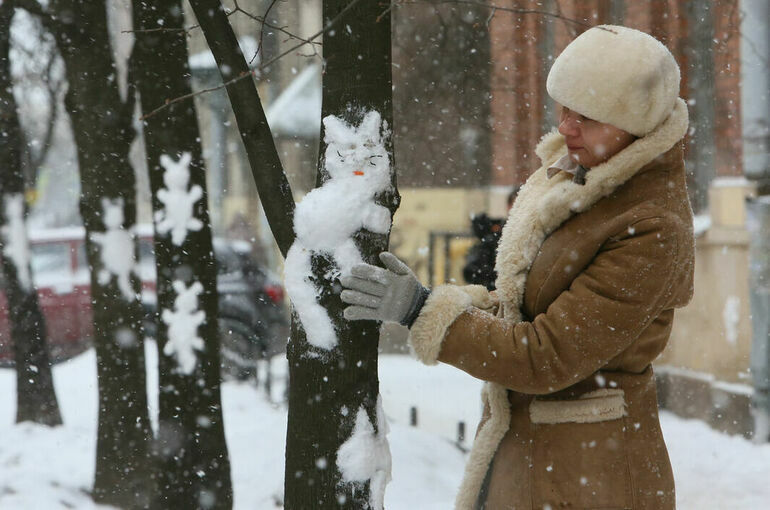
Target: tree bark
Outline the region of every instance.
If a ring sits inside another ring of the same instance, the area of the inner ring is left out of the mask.
[[[51,0],[44,23],[52,32],[65,65],[68,84],[65,107],[70,116],[77,150],[82,192],[80,210],[86,233],[85,243],[88,263],[91,269],[91,294],[99,392],[99,417],[93,497],[95,501],[126,508],[146,508],[154,491],[150,471],[150,447],[151,431],[148,416],[142,326],[143,312],[139,297],[139,282],[135,274],[129,274],[130,291],[121,290],[119,278],[109,271],[102,256],[103,246],[99,241],[107,232],[105,198],[113,205],[113,213],[124,216],[121,223],[111,228],[131,232],[135,222],[135,175],[128,158],[129,149],[135,134],[131,121],[134,102],[121,100],[109,38],[105,1]],[[136,255],[136,243],[131,239],[129,251]],[[40,8],[32,2],[33,14]]]
[[[4,289],[7,301],[17,377],[17,422],[30,421],[50,426],[60,425],[62,421],[54,388],[49,354],[46,344],[45,322],[39,306],[36,288],[32,279],[30,259],[13,261],[11,242],[18,245],[14,248],[30,254],[26,228],[19,229],[15,240],[8,238],[13,236],[11,221],[20,221],[26,226],[27,211],[22,160],[24,140],[17,112],[17,106],[14,98],[9,55],[10,43],[10,29],[15,7],[10,3],[0,4],[0,230],[0,258],[5,279]],[[12,219],[10,212],[15,206],[17,217]]]
[[[295,316],[288,352],[290,381],[285,480],[285,508],[295,510],[306,508],[370,508],[370,481],[345,483],[337,466],[337,453],[341,445],[351,436],[358,409],[363,408],[377,431],[376,407],[379,391],[377,364],[378,324],[374,322],[348,322],[342,319],[343,306],[339,298],[338,283],[328,277],[334,264],[328,257],[317,255],[312,259],[316,284],[323,287],[320,302],[326,308],[338,333],[339,346],[319,357],[318,349],[310,345]],[[385,8],[377,2],[359,2],[339,20],[338,28],[324,36],[323,51],[326,64],[324,76],[322,117],[334,115],[353,125],[358,125],[367,111],[376,110],[392,130],[390,13],[378,18]],[[388,248],[388,236],[361,230],[355,236],[356,245],[367,263],[379,263],[377,255]],[[389,133],[386,142],[391,161],[393,191],[377,198],[393,215],[399,202],[395,175],[391,137]],[[325,0],[323,7],[325,24],[349,5],[349,0]],[[322,185],[328,177],[324,171],[325,144],[321,143],[317,184]]]
[[[180,371],[176,359],[163,353],[169,339],[169,328],[164,320],[158,321],[157,335],[160,373],[158,455],[156,469],[159,491],[153,506],[158,509],[175,508],[205,508],[228,509],[232,507],[232,491],[230,465],[224,433],[220,392],[220,340],[218,332],[218,295],[206,190],[205,168],[202,157],[196,111],[193,101],[178,102],[145,120],[143,127],[152,194],[153,211],[163,213],[165,206],[160,198],[168,185],[164,180],[164,170],[160,163],[162,154],[178,160],[184,152],[191,155],[189,190],[199,186],[203,195],[194,205],[193,214],[202,224],[200,230],[189,230],[181,244],[173,243],[171,235],[155,230],[154,244],[156,257],[158,309],[159,316],[174,312],[177,293],[172,285],[174,280],[182,281],[188,287],[196,281],[202,284],[199,308],[206,316],[197,333],[206,347],[198,353],[195,369],[188,373]],[[132,66],[132,75],[140,95],[143,110],[149,111],[168,99],[192,93],[185,34],[181,29],[184,21],[181,1],[169,2],[134,0],[133,7],[136,36]],[[159,24],[169,31],[141,32],[145,29],[157,28]]]

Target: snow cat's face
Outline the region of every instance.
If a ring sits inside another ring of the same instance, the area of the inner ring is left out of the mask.
[[[382,122],[378,111],[369,111],[358,126],[349,125],[337,117],[331,116],[324,119],[324,138],[327,145],[325,156],[325,168],[331,179],[344,180],[351,180],[359,187],[365,187],[379,192],[390,186],[390,159],[384,144],[383,135],[387,136],[387,124]]]

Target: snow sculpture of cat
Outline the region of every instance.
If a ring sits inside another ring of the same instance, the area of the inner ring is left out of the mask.
[[[313,254],[323,254],[331,256],[339,269],[339,274],[329,274],[328,279],[348,274],[353,265],[362,261],[362,257],[352,237],[362,228],[378,234],[388,233],[392,216],[387,208],[375,203],[375,197],[391,188],[391,165],[385,142],[389,134],[387,123],[382,121],[379,112],[369,111],[358,126],[352,126],[334,115],[323,119],[325,148],[324,167],[328,178],[322,186],[309,192],[297,206],[294,217],[295,241],[287,254],[285,276],[286,289],[311,344],[322,349],[331,349],[337,345],[337,335],[327,312],[317,301],[318,290],[312,281],[311,258]]]

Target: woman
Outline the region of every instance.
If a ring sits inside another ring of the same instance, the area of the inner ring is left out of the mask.
[[[686,190],[681,141],[688,126],[686,105],[678,97],[679,69],[673,57],[661,43],[644,33],[617,25],[591,28],[573,41],[555,61],[547,80],[548,95],[563,106],[559,128],[542,139],[536,150],[544,165],[527,180],[510,213],[498,249],[496,290],[491,293],[481,286],[440,286],[429,292],[421,286],[408,268],[389,253],[380,254],[387,269],[362,264],[343,280],[347,319],[396,320],[410,325],[410,345],[425,364],[448,363],[488,382],[483,390],[484,410],[457,499],[456,508],[518,509],[565,508],[660,509],[675,508],[673,476],[659,424],[655,386],[651,364],[669,339],[675,307],[684,306],[692,296],[694,248],[691,211]]]

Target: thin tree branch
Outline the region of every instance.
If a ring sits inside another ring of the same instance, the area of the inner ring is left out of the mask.
[[[197,96],[223,89],[249,76],[256,76],[258,69],[253,69],[247,72],[243,73],[217,86],[204,89],[191,93],[176,97],[172,99],[167,99],[164,104],[147,113],[140,116],[139,120],[144,121],[174,104]]]
[[[380,13],[376,19],[376,22],[379,23],[384,17],[390,13],[395,5],[395,2],[390,2],[387,8],[381,13]]]
[[[557,13],[535,9],[526,9],[507,7],[476,0],[394,0],[393,5],[399,7],[406,5],[431,4],[429,5],[450,4],[469,5],[491,9],[499,11],[526,15],[530,14],[534,14],[552,17],[563,21],[569,23],[586,27],[591,27],[592,25],[578,20],[567,17],[558,12]]]
[[[355,5],[361,0],[351,0],[343,10],[342,10],[324,26],[321,30],[304,40],[281,53],[268,61],[261,64],[250,71],[241,73],[237,76],[223,83],[218,86],[205,89],[186,95],[167,100],[164,104],[141,116],[139,120],[144,120],[152,116],[165,109],[170,105],[196,96],[225,88],[249,76],[256,76],[257,71],[262,71],[281,58],[308,44],[313,44],[313,41],[334,28],[339,19]]]
[[[271,2],[265,11],[264,15],[262,17],[259,39],[257,48],[255,53],[249,61],[249,65],[251,65],[255,59],[256,59],[263,47],[263,43],[264,31],[265,23],[268,17],[269,13],[277,2],[277,0],[271,0]],[[241,12],[247,16],[258,21],[257,17],[249,13],[241,8],[238,3],[238,0],[234,0],[235,10],[232,12]]]
[[[562,16],[561,6],[558,0],[554,2],[557,15],[564,21],[564,25],[566,29],[570,32],[570,37],[574,39],[577,35],[577,32],[574,27],[569,24],[566,20],[566,18]]]
[[[228,17],[235,14],[240,13],[253,20],[263,25],[263,28],[267,27],[282,33],[288,36],[288,40],[296,40],[313,45],[322,46],[321,42],[304,38],[294,33],[289,31],[287,27],[276,25],[267,21],[267,13],[263,16],[259,16],[251,13],[238,6],[237,9],[226,13]],[[196,24],[185,28],[173,28],[161,27],[149,29],[129,30],[124,30],[120,33],[183,33],[188,36],[194,29],[200,29],[200,25]]]

